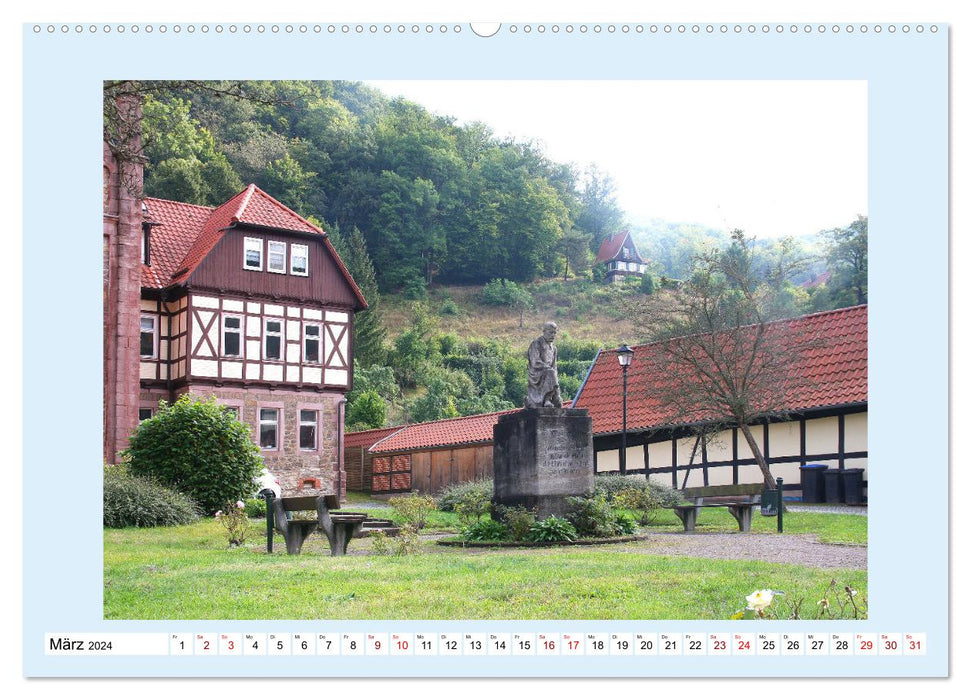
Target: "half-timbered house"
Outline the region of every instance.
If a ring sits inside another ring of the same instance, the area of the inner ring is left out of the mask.
[[[353,313],[366,307],[366,301],[324,232],[252,184],[219,207],[207,207],[147,197],[138,199],[138,222],[128,221],[126,254],[140,274],[134,329],[129,308],[124,323],[112,323],[118,307],[131,306],[132,289],[114,299],[106,290],[106,379],[136,372],[135,383],[128,376],[123,386],[137,385],[135,397],[114,396],[128,408],[106,415],[105,460],[114,462],[136,422],[151,416],[161,400],[172,401],[185,394],[212,396],[250,426],[267,467],[277,476],[285,492],[306,488],[343,490],[343,398],[352,385]],[[105,279],[123,274],[106,253]],[[111,188],[106,199],[106,251],[113,249],[107,236]],[[123,188],[115,184],[114,193],[123,195]],[[116,338],[109,353],[108,336]]]
[[[609,283],[620,282],[627,276],[634,276],[640,278],[646,272],[646,262],[639,254],[633,239],[627,230],[611,235],[604,239],[599,247],[595,265],[603,265],[605,270],[605,281]]]

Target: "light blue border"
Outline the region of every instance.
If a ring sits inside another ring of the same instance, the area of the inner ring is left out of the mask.
[[[86,23],[82,32],[24,28],[24,297],[24,584],[24,674],[31,676],[203,676],[207,675],[364,676],[940,676],[948,673],[948,346],[948,26],[923,24],[924,32],[859,31],[793,32],[734,32],[678,30],[607,32],[511,33],[505,28],[489,40],[477,37],[464,25],[461,32],[384,33],[328,31],[247,33],[174,31],[89,33]],[[43,656],[45,632],[223,631],[466,631],[767,631],[747,622],[421,622],[104,622],[102,616],[100,480],[101,430],[101,247],[95,241],[101,218],[100,81],[127,77],[165,79],[709,79],[866,80],[869,94],[870,272],[870,520],[869,573],[870,619],[861,623],[772,623],[772,632],[927,632],[929,653],[923,657],[725,658],[700,657],[512,658],[360,657],[198,658],[186,657],[68,658]],[[49,411],[70,407],[71,421],[51,423]],[[71,338],[71,352],[66,354],[62,339]],[[67,500],[52,506],[51,493]],[[57,310],[57,335],[49,326]]]

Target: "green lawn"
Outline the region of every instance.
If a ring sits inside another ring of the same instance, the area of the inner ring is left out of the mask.
[[[867,571],[822,569],[758,562],[658,556],[625,552],[622,545],[575,548],[479,550],[446,549],[427,542],[421,555],[402,557],[352,556],[331,559],[322,536],[311,536],[301,557],[286,557],[281,537],[273,555],[267,555],[260,521],[252,521],[251,535],[244,547],[228,550],[223,529],[209,519],[189,526],[104,531],[105,619],[726,619],[744,604],[745,596],[762,587],[785,591],[787,600],[804,599],[804,618],[834,578],[866,595]],[[350,552],[370,550],[368,540],[353,540]],[[841,518],[835,515],[792,513],[793,528],[803,516]],[[837,532],[855,531],[848,523],[826,529]],[[772,531],[760,522],[756,530]]]
[[[868,518],[864,516],[806,512],[785,512],[783,516],[783,529],[785,534],[816,534],[820,542],[842,544],[867,544],[867,530]],[[700,532],[723,532],[738,531],[737,523],[725,508],[704,508],[698,518],[696,530]],[[662,531],[683,531],[683,526],[672,510],[662,510],[655,522],[651,524],[651,529]],[[777,533],[777,520],[775,516],[764,517],[755,509],[752,520],[752,532],[761,533]]]

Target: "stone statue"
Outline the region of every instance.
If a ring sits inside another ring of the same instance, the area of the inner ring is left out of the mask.
[[[560,393],[556,363],[557,357],[557,349],[553,343],[557,332],[557,325],[552,322],[548,322],[543,325],[542,335],[530,344],[527,355],[528,361],[528,384],[525,404],[526,408],[554,407],[562,409],[562,401]]]

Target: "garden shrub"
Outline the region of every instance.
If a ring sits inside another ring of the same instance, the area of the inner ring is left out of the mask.
[[[476,521],[464,529],[462,534],[464,539],[470,541],[502,541],[507,539],[509,535],[506,526],[502,523],[489,519]]]
[[[263,466],[258,447],[252,441],[249,428],[216,403],[214,396],[205,400],[185,395],[173,404],[162,402],[156,415],[141,423],[132,435],[125,455],[129,460],[132,475],[153,477],[160,483],[188,494],[208,513],[213,513],[227,502],[234,502],[252,495],[256,478]]]
[[[250,498],[244,500],[246,516],[250,518],[266,518],[266,501],[262,498]]]
[[[571,542],[576,540],[578,536],[576,529],[568,520],[551,515],[545,519],[537,522],[530,528],[528,536],[528,541],[539,542]]]
[[[537,522],[535,512],[522,506],[509,507],[503,506],[499,506],[496,510],[500,519],[505,525],[510,539],[514,541],[526,541],[528,537],[530,529]]]
[[[458,502],[469,492],[474,492],[487,499],[487,500],[492,498],[494,487],[494,483],[492,479],[482,479],[484,480],[471,481],[447,485],[438,496],[437,501],[438,505],[438,509],[444,512],[456,512],[455,507]]]
[[[103,484],[103,523],[106,528],[170,526],[185,524],[198,520],[203,513],[191,498],[174,490],[161,486],[151,479],[132,475],[124,465],[108,465],[104,467]]]
[[[395,513],[395,520],[401,524],[412,526],[419,532],[426,526],[429,514],[435,509],[436,502],[433,497],[414,492],[410,494],[397,496],[389,498],[389,504]]]
[[[640,525],[647,525],[655,520],[661,507],[660,500],[652,490],[646,487],[622,491],[615,496],[614,503],[617,507],[637,512]]]
[[[454,509],[464,527],[468,527],[479,521],[488,514],[491,508],[491,502],[492,494],[487,495],[481,491],[471,490],[463,494],[455,505]]]
[[[592,497],[568,497],[567,502],[571,506],[567,518],[581,537],[610,537],[622,534],[625,526],[619,521],[618,517],[604,495],[600,494]]]

